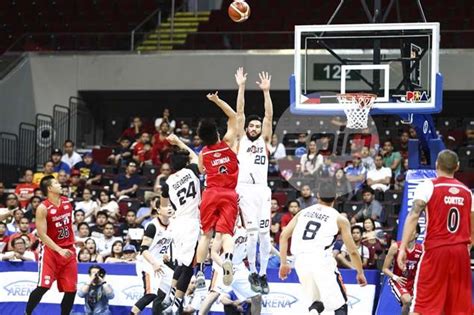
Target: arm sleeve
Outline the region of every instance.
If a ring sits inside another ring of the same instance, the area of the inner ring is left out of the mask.
[[[167,198],[169,198],[169,187],[167,183],[163,183],[161,186],[161,193],[162,197]]]
[[[152,239],[155,237],[156,232],[156,228],[154,224],[149,224],[146,229],[144,235],[145,236],[146,236]]]
[[[199,170],[198,165],[194,163],[192,163],[185,167],[188,169],[189,169],[199,178],[200,173]]]
[[[425,181],[419,184],[416,188],[414,194],[413,200],[421,200],[427,203],[430,199],[432,195],[434,187],[433,184],[434,183],[430,180],[425,180]]]

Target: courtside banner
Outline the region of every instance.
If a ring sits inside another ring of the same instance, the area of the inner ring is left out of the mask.
[[[0,314],[22,314],[31,291],[35,289],[37,281],[37,264],[32,262],[24,263],[18,263],[0,262]],[[299,284],[294,269],[287,281],[281,282],[277,277],[278,270],[271,269],[268,275],[271,290],[270,294],[263,297],[262,314],[306,314],[309,303]],[[129,315],[131,306],[143,295],[143,285],[135,273],[135,264],[101,264],[108,271],[105,280],[114,288],[115,297],[110,302],[112,314],[117,315]],[[355,272],[351,270],[341,270],[347,291],[349,306],[352,314],[372,314],[372,309],[375,297],[376,287],[379,280],[379,275],[377,271],[366,271],[366,275],[369,285],[363,288],[359,287],[355,281]],[[33,314],[60,314],[61,295],[54,284],[50,291],[44,295],[42,302]],[[78,290],[89,279],[87,272],[91,264],[79,264]],[[76,296],[74,310],[76,315],[83,311],[84,300]],[[211,314],[222,314],[222,304],[218,303],[213,306]],[[150,310],[146,310],[141,314],[151,314]]]

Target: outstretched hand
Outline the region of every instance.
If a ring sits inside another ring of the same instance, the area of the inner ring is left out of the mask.
[[[247,73],[244,73],[244,71],[243,67],[239,67],[236,72],[235,76],[236,82],[238,86],[244,85],[246,82],[247,77]]]
[[[256,82],[259,87],[264,91],[268,91],[270,90],[271,82],[271,74],[270,76],[268,72],[263,72],[263,71],[259,73],[259,75],[260,81],[258,81]]]
[[[174,134],[169,134],[171,135],[167,136],[166,140],[172,145],[178,145],[179,143],[179,138]]]
[[[207,96],[208,100],[209,100],[216,103],[217,102],[219,101],[218,92],[217,90],[215,93],[211,93],[207,94]]]

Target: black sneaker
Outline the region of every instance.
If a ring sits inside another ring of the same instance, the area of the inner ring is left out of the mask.
[[[248,279],[251,285],[251,289],[255,292],[258,293],[262,293],[262,288],[260,283],[260,279],[257,273],[251,273]]]
[[[260,276],[259,278],[261,289],[261,293],[264,294],[268,294],[269,292],[269,286],[268,284],[266,275],[262,275],[264,276]]]

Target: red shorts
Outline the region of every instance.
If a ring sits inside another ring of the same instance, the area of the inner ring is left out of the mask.
[[[234,189],[230,189],[217,187],[212,187],[204,190],[200,206],[201,226],[204,233],[207,233],[212,230],[220,233],[233,235],[235,225],[238,213],[238,195]]]
[[[38,285],[40,287],[50,288],[55,280],[57,283],[57,287],[60,292],[74,292],[76,291],[78,275],[76,255],[74,246],[68,247],[73,253],[69,258],[64,258],[56,252],[43,244],[41,250],[40,249],[38,272],[39,272]]]
[[[413,285],[414,285],[413,281],[407,281],[406,285],[403,286],[397,282],[390,279],[389,284],[393,293],[400,304],[402,304],[401,299],[403,295],[407,294],[411,296],[413,295]]]
[[[411,311],[424,315],[440,314],[451,315],[472,315],[472,297],[471,293],[472,289],[470,262],[470,258],[466,244],[458,244],[450,246],[443,246],[427,250],[422,254],[418,268],[414,286],[414,296],[411,308]]]

